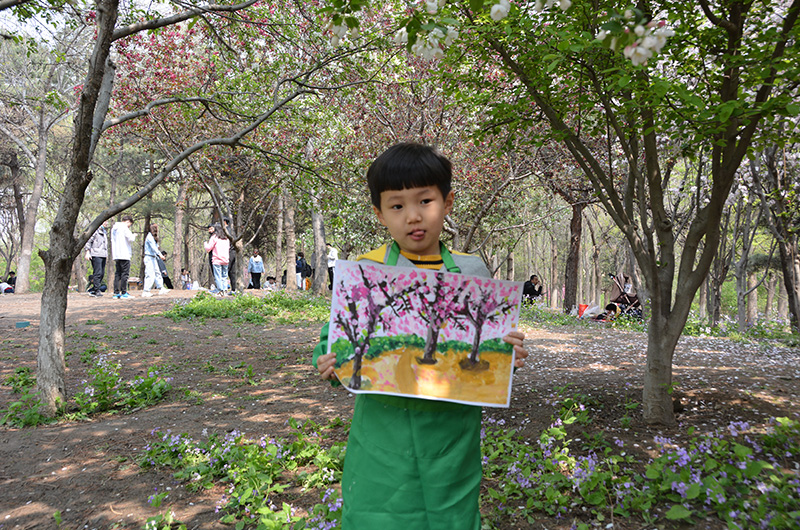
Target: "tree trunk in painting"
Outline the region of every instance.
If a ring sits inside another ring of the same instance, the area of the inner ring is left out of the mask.
[[[436,324],[432,324],[428,326],[424,354],[422,358],[418,358],[418,362],[425,364],[436,364],[437,362],[435,355],[438,342],[439,331],[440,329]]]
[[[357,390],[361,388],[362,381],[361,374],[362,362],[364,354],[369,351],[369,339],[362,344],[356,345],[354,358],[353,359],[353,370],[350,382],[350,388]]]

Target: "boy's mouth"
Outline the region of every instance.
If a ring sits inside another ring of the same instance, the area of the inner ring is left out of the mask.
[[[418,241],[422,240],[425,236],[426,231],[422,230],[415,230],[409,233],[409,237],[413,240]]]

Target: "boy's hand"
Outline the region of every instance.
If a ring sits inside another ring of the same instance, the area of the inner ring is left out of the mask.
[[[332,380],[335,376],[334,371],[334,367],[336,359],[335,353],[331,353],[320,356],[317,360],[317,367],[319,371],[320,375],[323,380]]]
[[[514,366],[521,369],[524,365],[524,360],[528,355],[528,351],[523,347],[523,342],[525,338],[525,334],[518,331],[512,331],[502,338],[505,342],[513,345],[515,356]]]

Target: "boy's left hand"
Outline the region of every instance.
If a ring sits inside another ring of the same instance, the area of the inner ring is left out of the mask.
[[[525,338],[525,334],[518,331],[512,331],[502,338],[507,343],[513,345],[515,356],[514,366],[521,369],[524,365],[524,360],[528,355],[528,351],[523,347],[523,342]]]

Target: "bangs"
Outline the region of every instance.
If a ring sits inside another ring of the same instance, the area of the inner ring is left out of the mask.
[[[403,143],[390,147],[372,163],[367,173],[367,178],[372,202],[376,207],[380,207],[380,194],[385,191],[393,191],[419,187],[436,186],[445,198],[451,190],[452,166],[449,160],[436,152],[433,148],[421,144]]]

